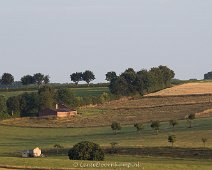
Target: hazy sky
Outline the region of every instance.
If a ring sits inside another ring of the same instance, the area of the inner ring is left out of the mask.
[[[176,78],[185,79],[195,78],[202,79],[205,72],[212,71],[212,0],[0,0],[0,76],[5,72],[12,73],[17,81],[24,75],[39,72],[50,75],[52,82],[70,82],[69,75],[74,72],[84,71],[88,69],[93,71],[97,78],[95,82],[102,82],[105,78],[105,74],[109,71],[115,71],[119,74],[127,68],[131,67],[138,71],[144,68],[148,69],[155,66],[166,65],[175,71]]]

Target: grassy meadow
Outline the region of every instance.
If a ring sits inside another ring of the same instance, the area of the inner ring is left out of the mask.
[[[205,118],[203,119],[197,119],[192,122],[192,128],[187,128],[187,125],[185,121],[180,121],[178,125],[174,129],[169,126],[168,122],[163,122],[161,125],[160,131],[158,135],[156,135],[154,130],[151,129],[149,123],[145,124],[144,129],[139,135],[133,125],[127,125],[123,126],[121,131],[116,135],[114,135],[110,127],[111,126],[88,128],[27,128],[8,126],[0,126],[0,134],[1,138],[0,143],[0,165],[21,166],[34,167],[69,168],[67,169],[73,168],[75,161],[69,161],[67,156],[67,150],[74,145],[74,144],[83,140],[87,140],[95,142],[99,144],[104,148],[110,148],[110,142],[118,142],[117,146],[122,150],[122,154],[114,155],[107,154],[104,162],[140,162],[145,169],[165,169],[163,168],[176,169],[180,168],[187,169],[209,169],[212,165],[207,159],[211,159],[212,141],[212,118]],[[45,158],[20,158],[21,151],[33,148],[37,146],[44,150],[48,156]],[[175,153],[175,149],[180,148],[184,153],[191,152],[186,150],[188,149],[195,150],[195,148],[208,152],[210,154],[202,157],[206,159],[197,159],[200,157],[191,156],[179,158]],[[57,157],[56,154],[52,154],[53,145],[57,143],[65,147]],[[168,134],[175,134],[177,139],[173,149],[170,146],[167,140]],[[135,150],[139,150],[141,148],[149,148],[153,148],[153,151],[149,151],[149,153],[145,154],[133,151],[129,148],[135,148]],[[157,154],[156,151],[165,148],[172,154],[169,156]],[[207,137],[206,149],[204,148],[201,139],[203,137]],[[130,169],[139,169],[134,167]],[[130,168],[119,168],[122,169],[128,169]]]

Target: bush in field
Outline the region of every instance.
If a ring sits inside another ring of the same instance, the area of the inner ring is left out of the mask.
[[[160,122],[158,121],[153,121],[150,126],[152,127],[150,128],[153,128],[156,132],[157,135],[160,127]]]
[[[117,130],[121,130],[121,126],[120,123],[116,122],[113,122],[111,125],[111,127],[114,132],[114,134],[117,134]]]
[[[195,114],[191,113],[193,114],[189,114],[187,118],[187,121],[189,125],[189,128],[193,127],[192,126],[192,120],[195,119]]]
[[[173,130],[175,126],[178,125],[178,121],[174,119],[173,119],[169,121],[169,125],[173,127]]]
[[[99,161],[104,160],[104,153],[100,146],[98,144],[91,142],[87,141],[83,141],[73,146],[73,148],[69,150],[68,155],[70,160],[95,160]]]
[[[205,149],[205,145],[208,139],[204,137],[201,139],[202,141]]]
[[[169,135],[168,138],[168,143],[169,141],[172,145],[173,148],[173,145],[176,141],[176,136],[174,135]]]
[[[137,130],[137,132],[141,132],[142,131],[144,127],[142,123],[135,123],[134,126]]]
[[[59,144],[56,144],[53,146],[56,150],[58,156],[58,154],[60,149],[63,149],[63,146]]]
[[[111,143],[111,148],[110,153],[112,154],[117,153],[118,149],[117,148],[118,143],[116,142],[111,142],[110,145]]]

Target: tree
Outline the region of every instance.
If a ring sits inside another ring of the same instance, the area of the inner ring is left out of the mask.
[[[75,144],[72,149],[69,150],[68,155],[70,160],[91,160],[100,161],[104,160],[104,153],[100,146],[97,144],[92,142],[86,141],[82,141],[82,142]]]
[[[123,72],[123,73],[119,76],[122,77],[126,80],[127,84],[127,88],[126,92],[127,94],[131,94],[136,92],[136,86],[135,88],[134,83],[137,77],[136,72],[133,70],[135,69],[129,68]]]
[[[38,84],[39,88],[42,83],[43,83],[45,75],[44,77],[44,75],[40,73],[36,73],[36,75],[35,73],[33,77],[36,84]]]
[[[4,96],[0,95],[0,113],[4,113],[2,114],[6,113],[7,108],[6,104],[6,100]]]
[[[83,80],[82,76],[83,78],[83,73],[81,72],[78,72],[74,73],[70,75],[71,81],[73,81],[76,85],[80,82],[78,81],[81,81]]]
[[[137,130],[137,132],[141,132],[141,129],[142,131],[144,127],[142,123],[135,123],[134,126]]]
[[[114,132],[115,136],[117,134],[117,130],[121,130],[121,126],[120,123],[116,122],[112,122],[111,127]]]
[[[67,88],[60,88],[56,91],[55,98],[56,96],[56,101],[61,104],[64,104],[69,106],[75,108],[77,104],[76,103],[76,98],[72,92]]]
[[[169,135],[168,138],[168,142],[172,143],[172,148],[173,146],[173,145],[176,141],[176,136],[174,135]]]
[[[8,98],[6,103],[8,112],[11,116],[16,115],[14,116],[19,116],[20,112],[20,97],[18,96],[13,96]]]
[[[153,121],[151,124],[151,128],[153,128],[156,132],[157,135],[159,130],[160,124],[160,122],[158,121]]]
[[[48,84],[50,81],[50,77],[51,76],[48,75],[44,76],[43,80],[44,84]]]
[[[163,81],[166,86],[167,87],[171,85],[171,79],[174,78],[175,74],[173,70],[170,69],[166,66],[164,66],[160,65],[159,68],[161,71],[163,77]]]
[[[192,113],[188,115],[187,119],[188,125],[189,123],[189,128],[193,127],[192,126],[192,120],[195,119],[195,115],[196,114]]]
[[[105,80],[109,81],[109,82],[116,78],[117,76],[115,72],[113,71],[109,72],[106,74],[106,79]]]
[[[30,75],[25,75],[27,76],[23,76],[21,79],[21,83],[24,85],[34,84],[35,82],[34,77]]]
[[[118,78],[114,79],[111,81],[109,86],[110,92],[116,95],[127,95],[128,93],[128,84],[126,80],[122,77],[116,77]]]
[[[42,110],[48,108],[54,108],[54,88],[49,86],[44,86],[40,88],[38,92],[39,98],[39,110]]]
[[[209,72],[205,74],[204,75],[204,80],[207,80],[212,79],[212,71],[210,72]]]
[[[173,119],[169,121],[169,125],[173,127],[173,130],[174,128],[178,123],[178,121],[174,119]]]
[[[39,97],[37,93],[31,92],[33,93],[25,93],[20,96],[20,115],[21,117],[28,116],[37,116],[37,114],[39,110]]]
[[[208,139],[204,137],[201,139],[202,141],[205,149],[205,145],[208,140]]]
[[[14,81],[14,77],[9,73],[4,73],[2,76],[1,80],[1,84],[6,85],[11,85]]]
[[[56,148],[57,156],[58,154],[60,149],[63,149],[63,146],[59,144],[56,144],[52,147]]]
[[[89,85],[90,82],[95,79],[95,76],[92,71],[86,70],[82,75],[82,77],[83,81],[84,81]]]
[[[117,147],[115,147],[119,144],[116,142],[111,142],[110,145],[111,143],[111,148],[110,153],[112,154],[117,153]]]

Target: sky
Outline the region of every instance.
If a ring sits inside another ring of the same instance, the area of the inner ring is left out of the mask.
[[[66,83],[71,83],[70,74],[87,70],[92,70],[96,77],[95,83],[105,81],[105,74],[110,71],[114,71],[119,74],[128,68],[132,68],[136,71],[143,69],[148,69],[164,64],[175,71],[175,78],[182,79],[193,79],[191,78],[203,79],[203,75],[212,70],[212,0],[0,0],[0,76],[5,72],[11,73],[17,81],[24,75],[40,72],[49,75],[51,82]]]

